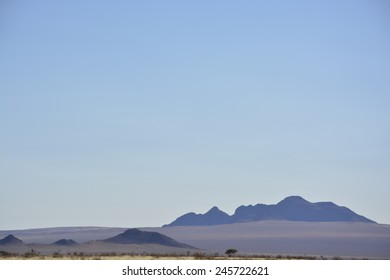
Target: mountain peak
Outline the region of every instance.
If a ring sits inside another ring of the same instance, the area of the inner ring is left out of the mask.
[[[176,220],[169,224],[163,226],[185,226],[190,224],[191,225],[204,226],[220,224],[224,224],[228,223],[230,216],[226,213],[220,210],[218,207],[214,206],[209,211],[204,214],[196,214],[193,212],[188,213],[181,216],[176,219]]]
[[[277,205],[289,203],[287,204],[302,204],[311,203],[300,196],[290,196],[288,197],[287,197],[278,203]]]
[[[222,212],[217,206],[212,207],[208,212],[205,213],[207,214],[211,214],[215,213]]]

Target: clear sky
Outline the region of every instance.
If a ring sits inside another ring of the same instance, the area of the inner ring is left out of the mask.
[[[332,201],[378,222],[390,224],[390,5],[386,0],[321,1],[52,1],[2,0],[0,8],[0,229],[14,229],[61,226],[160,226],[187,212],[205,212],[215,205],[230,214],[239,206],[259,203],[274,204],[290,195],[300,195],[310,201]]]

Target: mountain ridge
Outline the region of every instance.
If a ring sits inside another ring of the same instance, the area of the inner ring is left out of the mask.
[[[341,221],[377,223],[365,217],[357,214],[345,206],[340,206],[332,202],[310,202],[300,196],[289,196],[275,204],[268,205],[264,204],[248,205],[246,206],[242,205],[237,208],[233,215],[229,215],[222,211],[216,206],[212,207],[209,211],[204,214],[197,214],[193,212],[188,213],[181,216],[169,224],[163,225],[163,227],[176,226],[202,226],[224,224],[242,223],[249,222],[267,220],[305,221],[310,222],[343,222]]]

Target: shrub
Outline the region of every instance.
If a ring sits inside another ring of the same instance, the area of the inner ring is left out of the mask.
[[[230,257],[234,256],[235,253],[236,255],[237,251],[237,250],[232,248],[227,250],[226,250],[225,254],[226,254]]]

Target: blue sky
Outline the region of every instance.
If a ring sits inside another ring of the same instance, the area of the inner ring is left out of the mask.
[[[111,226],[158,226],[169,222],[187,211],[204,212],[216,205],[230,214],[240,205],[262,203],[273,204],[290,195],[300,195],[311,201],[332,201],[378,222],[390,224],[390,58],[390,5],[385,1],[49,1],[6,1],[0,3],[0,229],[88,225]]]

